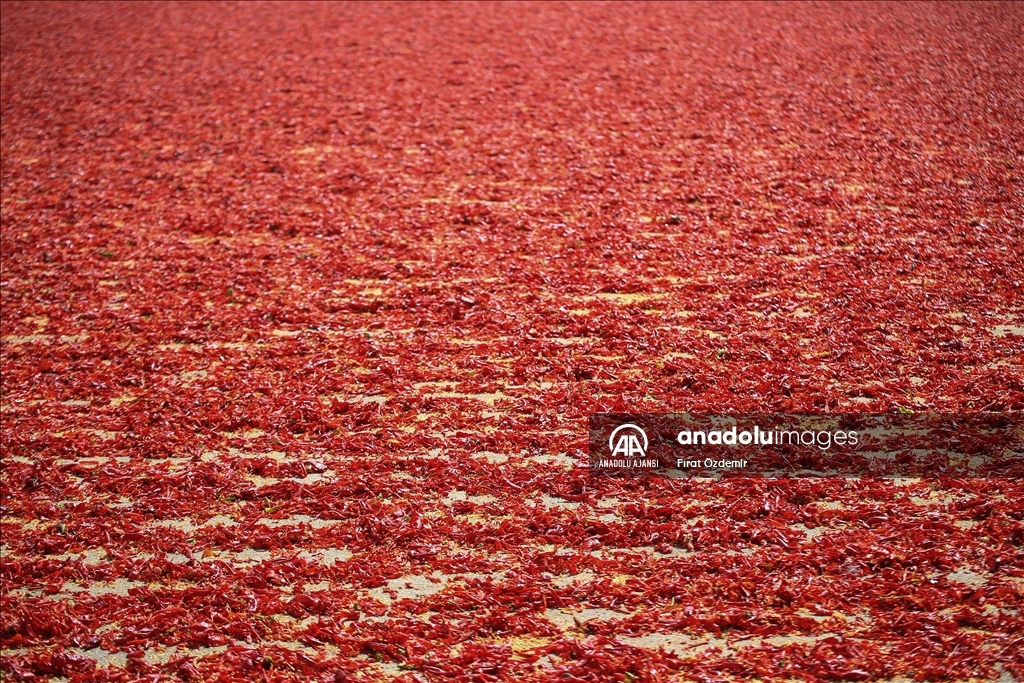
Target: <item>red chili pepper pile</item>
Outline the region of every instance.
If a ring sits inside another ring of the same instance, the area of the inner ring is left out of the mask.
[[[1019,411],[1024,409],[1024,4],[777,4],[4,4],[2,20],[2,555],[0,559],[0,666],[5,680],[429,681],[1024,680],[1024,489],[1018,480],[688,480],[591,478],[585,462],[586,416],[596,411]]]

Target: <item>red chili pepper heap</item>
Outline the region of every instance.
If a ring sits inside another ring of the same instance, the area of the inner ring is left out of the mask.
[[[265,4],[5,3],[2,21],[2,249],[0,665],[5,680],[557,681],[1023,679],[1024,498],[1019,480],[688,480],[591,478],[585,465],[586,417],[596,411],[980,412],[1024,409],[1023,4],[781,4]]]

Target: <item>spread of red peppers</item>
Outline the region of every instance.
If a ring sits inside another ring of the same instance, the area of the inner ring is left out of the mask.
[[[1018,479],[687,479],[594,477],[586,466],[587,416],[596,412],[1009,412],[1024,410],[1024,4],[407,4],[5,3],[2,18],[2,252],[0,666],[3,681],[785,681],[1024,681],[1024,486]]]

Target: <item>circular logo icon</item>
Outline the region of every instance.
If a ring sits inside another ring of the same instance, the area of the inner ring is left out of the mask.
[[[647,435],[642,428],[632,423],[626,423],[614,429],[609,438],[609,447],[612,457],[619,456],[630,458],[645,458],[649,443]]]

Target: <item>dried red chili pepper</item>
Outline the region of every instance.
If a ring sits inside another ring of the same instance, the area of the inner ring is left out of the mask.
[[[0,334],[0,513],[0,670],[10,678],[241,680],[668,680],[876,680],[1024,676],[1020,619],[1024,498],[1019,480],[595,480],[581,467],[586,417],[596,411],[1021,411],[1021,227],[1019,6],[805,6],[401,5],[70,5],[55,13],[36,3],[4,6]]]

